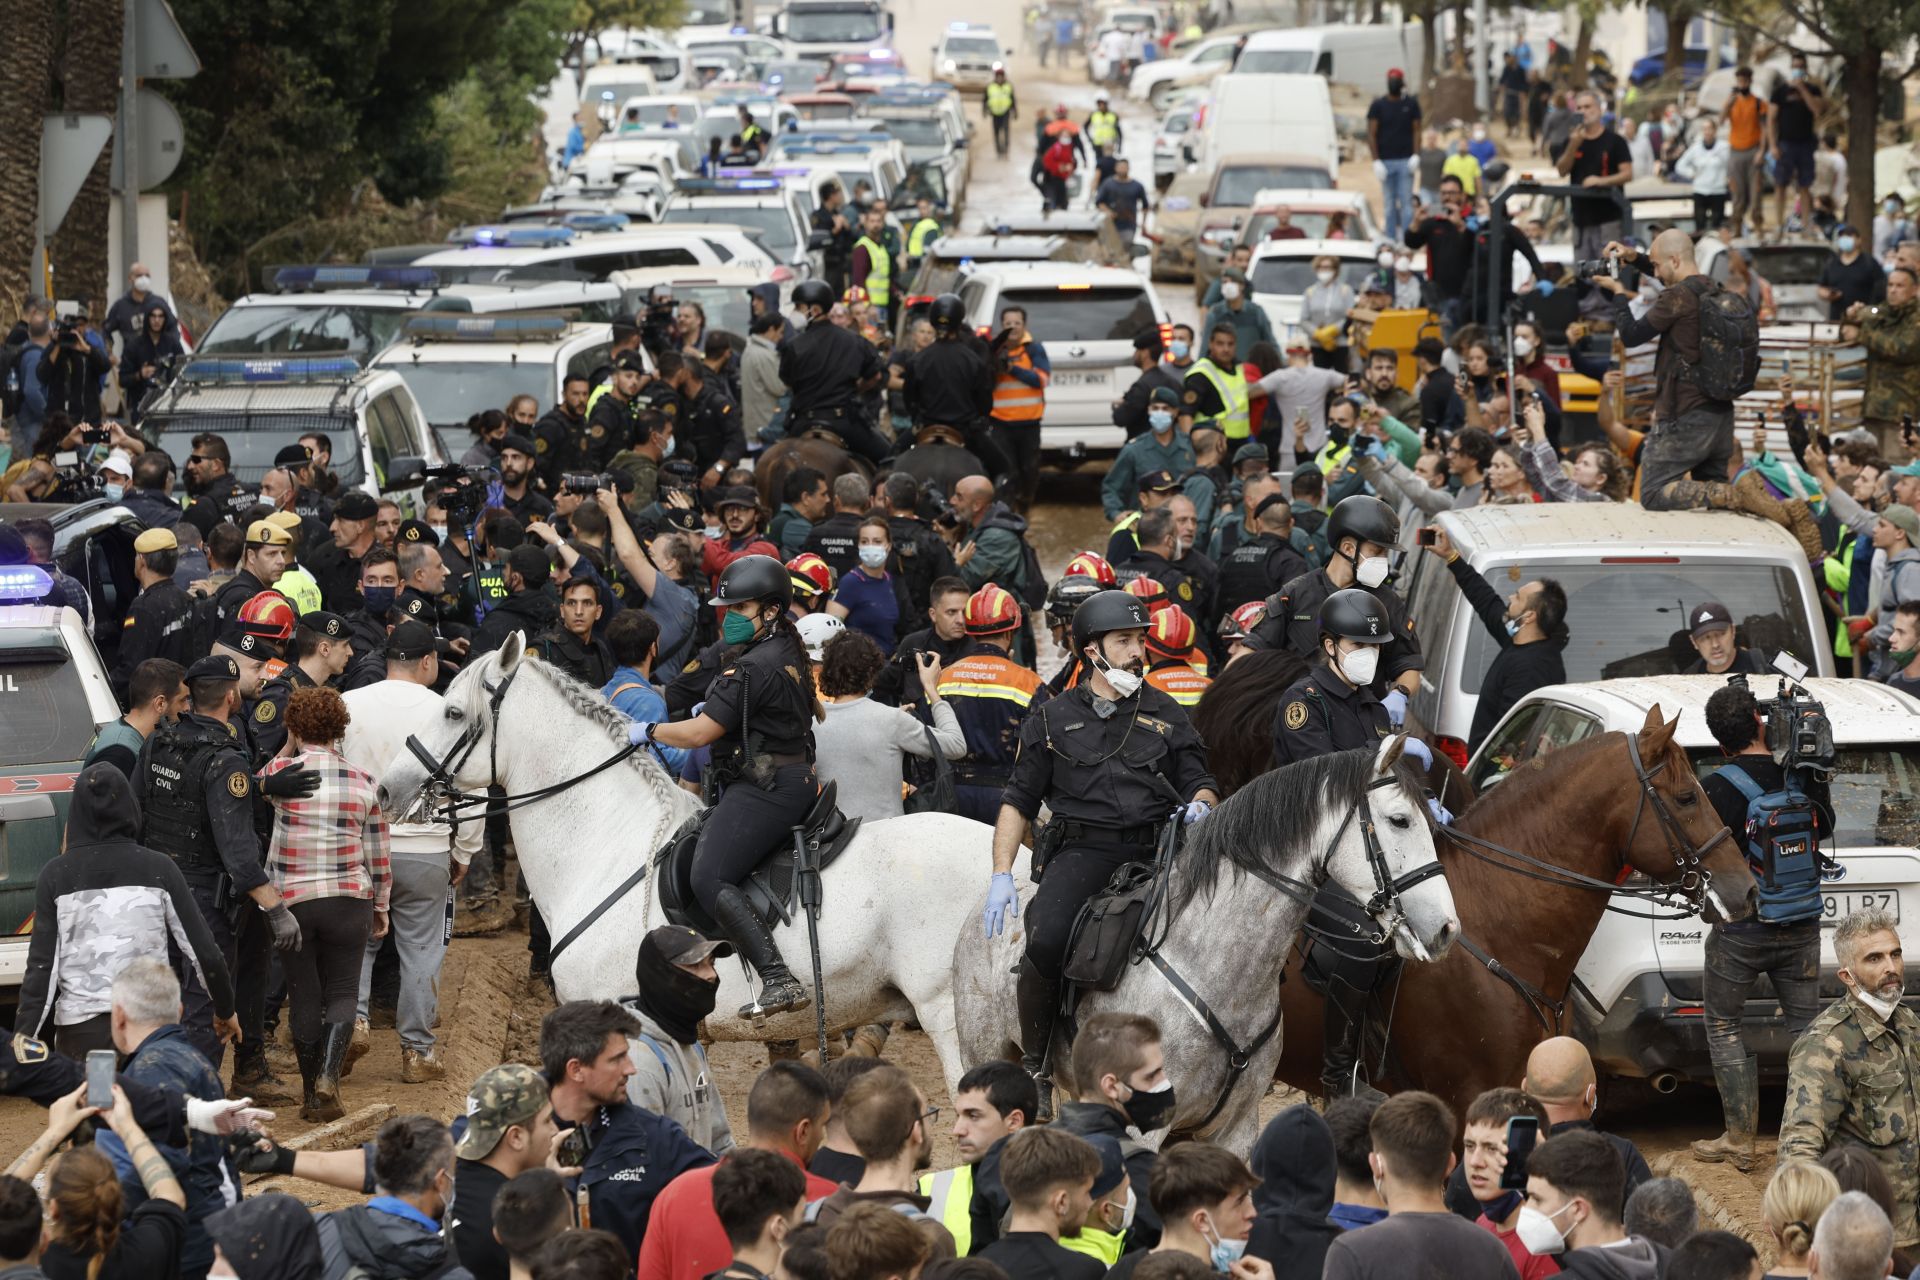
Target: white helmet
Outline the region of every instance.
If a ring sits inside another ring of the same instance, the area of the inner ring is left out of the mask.
[[[843,620],[828,613],[821,612],[809,614],[799,619],[795,626],[811,662],[822,662],[824,648],[829,641],[845,631]]]

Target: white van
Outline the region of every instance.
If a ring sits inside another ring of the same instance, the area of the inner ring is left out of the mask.
[[[1373,93],[1381,91],[1388,68],[1402,68],[1410,85],[1423,82],[1424,65],[1422,35],[1418,23],[1395,25],[1328,26],[1259,31],[1250,36],[1230,76],[1274,74],[1312,74]]]
[[[1340,158],[1338,134],[1327,81],[1315,74],[1272,74],[1250,75],[1235,73],[1216,80],[1195,157],[1203,173],[1224,153],[1247,150],[1248,139],[1266,139],[1290,153],[1324,158],[1330,182],[1337,186]]]

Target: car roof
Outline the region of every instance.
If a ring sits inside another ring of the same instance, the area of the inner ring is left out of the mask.
[[[1330,189],[1296,188],[1262,188],[1255,193],[1255,210],[1265,210],[1280,206],[1322,206],[1351,209],[1368,208],[1366,196],[1361,192]]]
[[[1632,503],[1489,504],[1439,514],[1455,546],[1475,551],[1512,549],[1532,559],[1543,550],[1570,552],[1582,561],[1608,563],[1612,553],[1624,558],[1709,552],[1736,558],[1786,559],[1804,564],[1805,558],[1794,538],[1782,527],[1729,512],[1691,511],[1650,512]]]
[[[1275,258],[1299,259],[1326,256],[1372,261],[1378,256],[1379,248],[1370,240],[1293,238],[1278,240],[1263,240],[1254,248],[1253,261]]]
[[[1048,212],[1024,211],[996,216],[993,225],[997,228],[1004,228],[1014,234],[1040,235],[1097,233],[1107,222],[1106,215],[1096,211],[1067,209]]]
[[[1301,153],[1292,153],[1273,151],[1224,152],[1216,161],[1216,172],[1230,166],[1285,165],[1319,170],[1325,168],[1325,158]]]
[[[767,272],[760,267],[724,265],[707,266],[690,264],[682,266],[632,268],[610,273],[608,281],[624,290],[664,283],[673,284],[738,286],[743,288],[760,283],[773,283],[766,279]]]
[[[583,342],[612,341],[610,324],[574,321],[556,336],[520,341],[463,341],[456,338],[405,334],[374,357],[370,368],[401,368],[408,364],[440,362],[471,363],[494,358],[503,362],[532,363],[549,361]]]
[[[999,281],[1003,288],[1079,285],[1109,286],[1146,285],[1147,277],[1141,272],[1125,268],[1086,263],[1022,261],[982,267],[973,274],[973,278],[990,278]]]
[[[1718,747],[1705,723],[1705,705],[1713,693],[1727,686],[1727,677],[1702,674],[1618,678],[1587,683],[1545,686],[1530,693],[1523,701],[1551,701],[1577,706],[1598,714],[1609,730],[1636,731],[1642,726],[1650,709],[1659,707],[1665,717],[1680,716],[1677,738],[1683,747],[1698,749]],[[1813,676],[1800,683],[1825,707],[1838,744],[1894,741],[1904,745],[1913,741],[1920,726],[1920,700],[1874,681]],[[1769,676],[1748,676],[1756,697],[1774,697],[1777,680]]]
[[[1050,259],[1067,242],[1059,235],[1014,235],[1000,236],[982,234],[958,236],[943,236],[935,240],[930,251],[933,256],[943,259],[960,259],[971,258],[977,261],[1013,261]]]
[[[419,308],[439,290],[431,289],[355,290],[336,290],[316,289],[284,292],[265,291],[245,294],[229,303],[229,309],[271,305],[301,307],[345,306],[369,309],[408,310]]]

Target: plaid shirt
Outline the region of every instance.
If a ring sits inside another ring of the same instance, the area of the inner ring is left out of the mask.
[[[377,910],[387,910],[391,883],[388,823],[377,802],[377,781],[330,748],[310,746],[295,756],[275,758],[263,771],[267,776],[301,764],[321,776],[321,784],[309,797],[271,799],[277,815],[268,863],[269,874],[287,903],[332,896],[372,899]]]

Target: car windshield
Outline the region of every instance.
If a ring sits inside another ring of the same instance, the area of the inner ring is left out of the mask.
[[[1838,747],[1830,790],[1837,827],[1830,848],[1840,850],[1862,846],[1890,846],[1908,849],[1920,846],[1920,750],[1904,744],[1875,744]],[[1703,779],[1719,769],[1727,759],[1717,748],[1690,752],[1696,773]]]
[[[643,98],[623,104],[624,111],[638,113],[638,128],[655,128],[662,125],[671,117],[675,122],[676,127],[684,127],[688,116],[692,114],[692,110],[684,103],[666,102]],[[631,126],[624,120],[621,126],[621,135],[627,135]]]
[[[1773,653],[1783,650],[1810,657],[1815,651],[1795,577],[1785,566],[1690,559],[1683,563],[1503,563],[1483,572],[1506,592],[1543,576],[1559,582],[1569,598],[1566,623],[1571,639],[1562,655],[1566,682],[1578,683],[1612,678],[1675,674],[1696,660],[1683,623],[1689,609],[1707,600],[1721,601],[1732,613],[1741,643]],[[1473,620],[1460,670],[1462,690],[1475,695],[1498,649],[1486,629]]]
[[[743,336],[747,333],[751,317],[749,297],[744,286],[693,285],[671,284],[673,300],[677,303],[692,301],[700,306],[706,317],[708,331],[724,330]]]
[[[1000,297],[998,307],[1017,306],[1026,308],[1028,328],[1042,343],[1128,340],[1157,323],[1150,299],[1143,289],[1130,286],[1111,287],[1024,289],[1007,290]]]
[[[785,207],[754,207],[693,204],[676,206],[663,212],[660,220],[665,223],[688,224],[705,224],[720,223],[740,225],[748,228],[765,247],[784,260],[790,259],[797,243],[791,217]]]
[[[1247,50],[1243,52],[1235,67],[1236,74],[1307,74],[1313,71],[1313,53],[1307,50]]]
[[[805,59],[804,61],[775,61],[767,64],[762,74],[767,82],[780,84],[788,92],[800,91],[813,86],[826,77],[829,70],[828,63]]]
[[[1270,257],[1254,260],[1251,281],[1256,294],[1292,296],[1304,295],[1316,282],[1314,264],[1311,258]],[[1340,279],[1358,292],[1366,279],[1378,269],[1374,260],[1342,259],[1339,273]]]
[[[861,6],[842,9],[808,8],[787,10],[784,35],[792,41],[806,43],[871,43],[882,38],[883,30],[878,9]]]
[[[1296,209],[1291,211],[1290,225],[1301,231],[1307,239],[1325,239],[1334,211],[1322,210],[1312,211]],[[1277,223],[1277,216],[1271,212],[1260,212],[1251,216],[1241,235],[1240,243],[1256,245],[1268,238],[1268,234]],[[1347,238],[1353,238],[1357,229],[1350,214],[1347,220]]]
[[[731,0],[725,3],[717,3],[713,0],[684,0],[681,16],[682,26],[710,26],[731,24],[734,20]]]
[[[589,87],[589,93],[596,102],[623,107],[632,99],[648,96],[656,92],[655,85],[650,78],[625,81],[604,78]]]
[[[932,118],[880,117],[886,132],[910,147],[944,147],[947,142],[946,133],[940,120]]]
[[[156,445],[174,459],[179,474],[185,475],[185,461],[193,454],[192,437],[202,432],[218,433],[228,446],[231,475],[253,485],[273,466],[274,456],[287,445],[297,444],[299,435],[317,431],[331,435],[335,443],[331,466],[343,488],[358,484],[363,478],[359,448],[352,443],[357,437],[356,423],[350,418],[332,417],[317,412],[300,414],[267,410],[248,415],[187,413],[166,416],[163,422],[150,413],[142,422],[142,432],[157,433]]]
[[[15,647],[0,644],[0,687],[6,688],[6,743],[0,766],[66,764],[70,767],[84,757],[96,730],[80,671],[70,659],[57,632],[24,632],[9,634],[8,641],[32,639]]]
[[[404,306],[382,307],[346,305],[288,306],[267,304],[228,308],[212,326],[195,349],[200,355],[353,353],[364,357],[379,353],[398,336],[412,310]]]
[[[556,392],[552,364],[544,361],[515,364],[502,361],[441,361],[412,363],[403,361],[391,365],[401,374],[430,425],[444,429],[461,426],[477,412],[504,407],[518,394],[534,395],[542,412],[551,406]]]
[[[1193,124],[1192,114],[1183,112],[1168,116],[1163,123],[1162,132],[1169,135],[1180,135],[1191,131]]]
[[[847,78],[878,78],[905,77],[905,68],[893,57],[874,57],[850,56],[836,59],[834,65],[840,75]]]
[[[1270,165],[1225,167],[1219,174],[1211,200],[1214,207],[1235,207],[1252,206],[1260,190],[1287,187],[1312,190],[1332,189],[1333,183],[1323,169],[1298,166]]]
[[[856,109],[852,102],[822,102],[824,103],[797,104],[796,109],[803,120],[845,120],[854,118]]]
[[[945,54],[950,57],[978,57],[993,59],[1000,57],[1000,47],[993,38],[969,36],[970,37],[950,37],[945,44]]]

